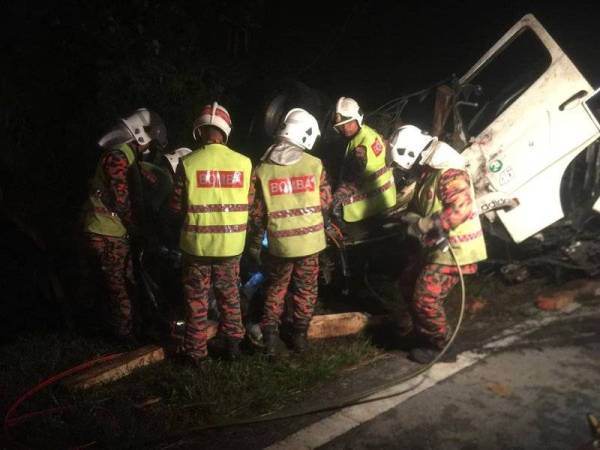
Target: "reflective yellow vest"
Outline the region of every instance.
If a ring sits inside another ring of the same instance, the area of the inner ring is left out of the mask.
[[[244,248],[249,210],[248,198],[252,166],[249,158],[221,144],[208,144],[181,159],[185,173],[187,197],[187,212],[180,238],[180,248],[190,255],[217,257],[235,256],[241,254]]]
[[[486,248],[479,216],[475,210],[465,222],[449,231],[449,243],[453,250],[460,265],[470,264],[485,260],[487,256]],[[439,179],[447,169],[434,171],[423,180],[418,183],[415,190],[414,205],[417,213],[424,217],[440,212],[443,206],[437,191]],[[435,250],[426,255],[428,262],[446,265],[455,265],[455,261],[449,251]],[[474,199],[473,189],[471,186],[471,193]]]
[[[343,201],[343,219],[347,222],[356,222],[377,214],[396,205],[396,189],[391,169],[387,167],[385,162],[386,148],[382,138],[376,131],[366,125],[362,125],[361,129],[349,142],[346,149],[346,159],[353,153],[358,146],[362,146],[366,149],[367,163],[360,185],[358,193]]]
[[[108,208],[102,200],[102,197],[107,195],[106,189],[109,183],[100,164],[98,164],[92,183],[92,189],[86,205],[86,211],[84,219],[84,231],[107,236],[118,237],[126,237],[127,231],[121,220],[115,212]],[[123,153],[127,159],[129,167],[135,162],[135,152],[128,144],[123,144],[116,148]]]
[[[311,155],[304,153],[301,159],[294,165],[284,166],[268,163],[261,164],[255,172],[260,182],[268,213],[268,224],[267,231],[269,254],[280,257],[300,257],[314,254],[324,249],[326,245],[323,217],[321,209],[320,196],[320,182],[322,171],[322,164],[319,159]]]

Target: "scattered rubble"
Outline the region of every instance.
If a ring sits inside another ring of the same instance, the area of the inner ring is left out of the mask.
[[[466,308],[466,312],[472,315],[475,315],[486,307],[488,302],[485,298],[481,297],[474,297],[467,300]]]
[[[529,271],[526,266],[516,263],[511,263],[505,265],[500,268],[500,272],[506,281],[512,283],[519,283],[526,280],[530,276]]]
[[[571,304],[575,302],[575,299],[584,296],[595,296],[600,295],[600,281],[594,280],[578,280],[565,284],[561,290],[539,295],[535,302],[536,306],[540,309],[546,311],[560,311],[565,309]]]
[[[498,383],[491,383],[486,386],[488,390],[489,390],[495,394],[500,397],[506,398],[510,396],[512,394],[512,390],[509,385],[508,387],[506,384]]]

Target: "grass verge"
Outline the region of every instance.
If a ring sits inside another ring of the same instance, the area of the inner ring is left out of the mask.
[[[216,360],[206,367],[196,369],[180,366],[168,361],[138,370],[122,380],[80,392],[70,392],[58,385],[52,385],[24,403],[17,411],[15,416],[37,411],[46,411],[51,408],[66,408],[60,412],[31,418],[10,428],[10,439],[33,448],[139,448],[140,443],[182,432],[191,427],[216,424],[238,418],[256,416],[288,406],[299,400],[309,388],[334,378],[344,369],[365,362],[381,352],[364,336],[313,341],[305,355],[285,356],[271,362],[261,354],[246,355],[239,361],[232,363]],[[61,334],[28,335],[0,348],[0,359],[4,366],[1,377],[2,408],[4,412],[22,393],[56,373],[115,349],[103,341]]]

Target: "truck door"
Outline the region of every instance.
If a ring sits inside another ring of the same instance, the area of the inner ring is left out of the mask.
[[[458,81],[460,86],[470,86],[470,92],[480,93],[471,98],[469,103],[458,107],[469,143],[463,154],[468,160],[478,197],[498,198],[504,196],[518,199],[520,205],[508,211],[497,211],[498,216],[514,241],[519,243],[564,216],[560,200],[560,185],[564,171],[575,156],[600,136],[599,129],[584,101],[592,95],[592,88],[572,62],[533,15],[525,15]]]

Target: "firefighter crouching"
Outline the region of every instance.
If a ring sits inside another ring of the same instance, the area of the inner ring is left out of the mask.
[[[268,240],[268,254],[264,257],[267,274],[266,298],[261,326],[267,354],[273,356],[276,352],[280,320],[283,311],[284,299],[289,290],[292,297],[293,309],[293,323],[292,346],[295,351],[302,352],[307,348],[307,331],[317,300],[319,261],[318,254],[326,247],[325,222],[331,203],[331,192],[321,160],[304,152],[312,149],[320,131],[316,119],[304,109],[296,108],[289,111],[273,145],[267,149],[253,177],[254,202],[251,212],[251,233],[249,239],[249,255],[259,263],[262,238],[266,227]]]
[[[174,214],[185,214],[180,237],[180,247],[183,252],[183,274],[184,296],[187,307],[186,328],[184,342],[184,361],[197,365],[207,359],[207,320],[209,291],[212,286],[221,315],[218,334],[226,340],[226,356],[230,359],[236,359],[240,355],[239,345],[244,333],[240,309],[239,285],[240,281],[239,270],[240,256],[244,249],[248,217],[251,168],[251,160],[226,146],[232,123],[228,111],[222,106],[215,102],[204,107],[194,126],[193,135],[201,144],[200,148],[183,158],[177,171],[174,192],[169,205]]]
[[[396,205],[396,190],[392,172],[386,165],[386,147],[383,139],[376,131],[363,123],[363,114],[358,104],[354,99],[347,97],[340,97],[337,102],[333,128],[348,140],[340,178],[340,183],[334,194],[332,212],[341,224],[341,218],[348,223],[358,222],[378,214]]]
[[[420,271],[415,284],[411,302],[412,318],[417,336],[422,337],[422,343],[410,350],[409,359],[424,364],[431,362],[440,352],[450,338],[451,330],[447,321],[443,303],[450,291],[459,281],[458,269],[450,251],[443,249],[447,244],[452,248],[463,274],[474,274],[477,270],[477,263],[487,258],[486,248],[479,217],[474,198],[474,191],[463,157],[446,143],[424,133],[416,126],[406,125],[397,129],[389,140],[394,164],[404,171],[417,171],[418,175],[413,197],[406,220],[410,223],[408,232],[420,240],[425,250],[418,267]]]
[[[134,297],[134,282],[132,256],[132,241],[139,241],[141,237],[139,212],[142,206],[133,207],[132,192],[140,188],[140,169],[138,162],[141,153],[147,149],[152,141],[157,141],[162,147],[166,145],[167,134],[164,124],[158,115],[146,109],[140,109],[121,121],[97,143],[104,149],[91,184],[91,191],[84,210],[84,238],[86,246],[95,266],[101,271],[104,283],[108,291],[110,332],[118,341],[131,345],[136,343],[133,326],[132,296]]]

